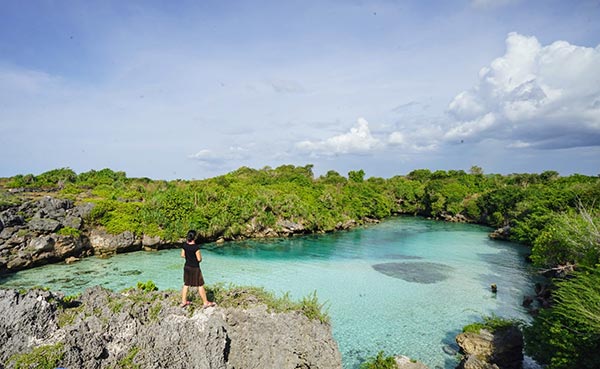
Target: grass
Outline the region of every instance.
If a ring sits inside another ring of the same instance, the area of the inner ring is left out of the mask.
[[[134,360],[140,349],[139,348],[135,346],[131,348],[126,356],[118,362],[119,368],[126,369],[139,369],[141,365],[137,364],[134,364],[133,360]]]
[[[521,322],[517,320],[511,319],[506,319],[494,315],[490,316],[483,316],[483,322],[478,322],[474,323],[464,326],[462,331],[465,333],[473,333],[480,334],[481,329],[485,329],[492,333],[496,331],[508,328],[512,326],[520,326]]]
[[[270,312],[285,312],[298,311],[304,314],[308,318],[312,320],[317,320],[323,323],[329,323],[330,318],[325,308],[325,304],[319,303],[316,291],[303,298],[297,302],[291,299],[288,292],[279,297],[261,287],[245,286],[239,286],[218,284],[210,287],[205,286],[209,300],[216,301],[220,306],[227,307],[239,307],[246,308],[258,304],[265,304]]]
[[[27,353],[15,354],[8,359],[8,363],[12,363],[14,369],[27,369],[31,368],[44,369],[53,369],[57,367],[62,359],[64,354],[64,345],[61,343],[56,343],[58,344],[41,346],[34,348],[31,352]]]

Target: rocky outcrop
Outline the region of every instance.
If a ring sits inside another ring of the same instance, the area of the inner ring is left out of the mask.
[[[89,244],[82,234],[84,219],[91,211],[93,204],[87,204],[80,206],[75,206],[72,201],[64,199],[58,199],[46,196],[40,199],[25,202],[18,206],[11,207],[0,212],[0,221],[2,225],[0,235],[0,273],[11,272],[44,264],[59,261],[72,256],[82,256],[91,253]]]
[[[523,360],[523,335],[517,326],[509,326],[508,327],[500,328],[493,332],[486,329],[482,329],[477,333],[469,332],[457,334],[456,341],[464,354],[464,358],[458,368],[471,369],[521,369]]]
[[[443,211],[439,218],[441,219],[448,222],[461,223],[465,223],[469,222],[469,219],[462,214],[456,214],[454,215],[450,213],[444,212]]]
[[[510,238],[510,233],[511,227],[509,226],[505,226],[495,230],[489,234],[489,238],[493,239],[502,240],[509,240]]]
[[[142,243],[138,240],[132,232],[128,231],[115,235],[110,234],[101,229],[95,229],[90,232],[89,240],[92,248],[95,254],[101,256],[110,256],[119,253],[134,251],[138,251],[142,249]]]
[[[227,369],[240,368],[290,368],[330,368],[341,369],[341,360],[337,345],[332,338],[330,326],[315,320],[310,320],[299,312],[270,313],[264,305],[254,305],[249,308],[229,307],[194,308],[194,304],[185,308],[178,307],[178,292],[168,292],[131,290],[122,295],[99,287],[95,287],[85,291],[77,301],[71,301],[51,292],[33,290],[23,294],[13,290],[0,290],[0,310],[4,312],[0,317],[0,361],[7,368],[14,368],[17,362],[45,360],[53,367],[78,368],[110,368],[114,367]]]

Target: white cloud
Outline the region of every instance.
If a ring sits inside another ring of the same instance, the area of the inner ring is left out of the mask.
[[[201,163],[211,165],[215,165],[224,163],[230,160],[241,160],[246,158],[248,150],[242,147],[236,146],[238,147],[230,147],[224,150],[216,152],[212,150],[208,149],[202,149],[194,154],[189,155],[188,158],[196,160]]]
[[[535,37],[529,37],[511,32],[506,39],[506,55],[494,60],[489,67],[482,68],[477,85],[470,90],[459,93],[449,105],[448,112],[457,121],[445,134],[446,140],[468,139],[472,141],[480,141],[489,138],[518,142],[510,147],[562,148],[584,146],[600,146],[600,47],[590,48],[572,45],[564,41],[557,41],[547,46],[542,46]]]
[[[370,131],[368,122],[363,118],[359,118],[356,126],[351,128],[349,132],[319,141],[303,141],[296,144],[297,148],[304,151],[310,152],[314,154],[332,155],[341,154],[354,154],[367,153],[381,147],[381,141],[373,136]]]

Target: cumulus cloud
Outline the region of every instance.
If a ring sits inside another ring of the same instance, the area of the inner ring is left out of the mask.
[[[481,68],[478,84],[469,90],[459,93],[448,106],[448,112],[455,121],[443,138],[449,141],[463,140],[478,141],[488,138],[506,140],[510,147],[564,148],[584,146],[600,146],[600,45],[595,48],[576,46],[564,41],[558,41],[543,47],[536,38],[510,33],[506,40],[506,53],[492,62],[489,67]]]
[[[356,126],[351,128],[349,132],[335,136],[319,141],[303,141],[296,144],[298,149],[316,154],[328,155],[347,154],[364,154],[376,149],[381,146],[381,141],[373,136],[369,128],[369,124],[367,120],[363,118],[359,118]]]
[[[418,128],[404,129],[391,132],[387,140],[388,147],[395,148],[399,148],[405,151],[416,153],[420,152],[431,151],[437,149],[439,145],[440,138],[443,134],[443,130],[440,126],[431,124],[432,125],[424,125]]]
[[[217,152],[209,149],[202,149],[195,153],[188,156],[188,158],[193,159],[203,164],[212,165],[219,165],[224,163],[230,160],[241,160],[247,158],[247,149],[237,146],[239,147],[229,147],[228,149],[222,150]]]

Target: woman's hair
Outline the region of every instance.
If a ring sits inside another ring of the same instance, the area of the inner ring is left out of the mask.
[[[195,240],[197,234],[195,230],[189,230],[186,237],[187,242],[190,242]]]

